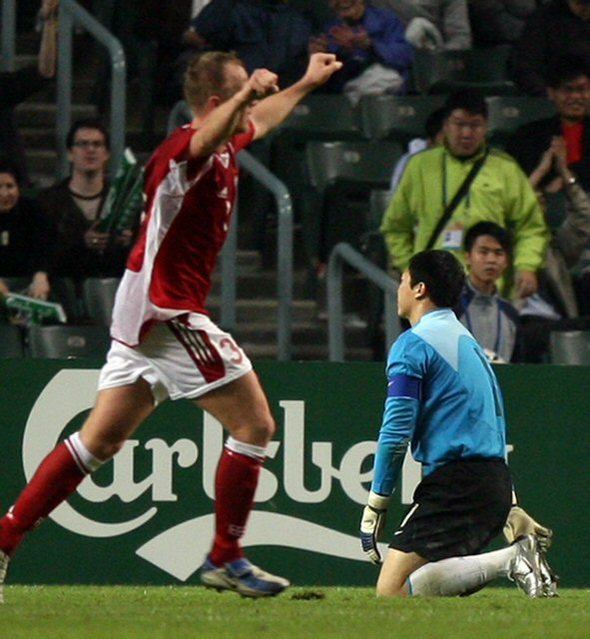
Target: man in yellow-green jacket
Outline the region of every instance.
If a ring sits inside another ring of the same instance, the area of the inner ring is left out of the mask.
[[[488,147],[486,142],[487,124],[487,103],[478,91],[466,90],[450,95],[445,106],[444,140],[442,144],[412,156],[384,216],[381,227],[388,249],[392,266],[404,271],[412,255],[426,248],[450,249],[461,260],[464,233],[473,225],[482,221],[494,222],[510,231],[513,253],[515,296],[523,298],[532,295],[538,288],[537,271],[543,264],[548,238],[548,231],[542,211],[526,176],[512,157],[500,150]],[[445,209],[453,199],[473,167],[480,159],[484,159],[478,172],[430,247],[429,242]]]

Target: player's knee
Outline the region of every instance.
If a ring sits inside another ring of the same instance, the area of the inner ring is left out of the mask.
[[[265,444],[269,442],[273,436],[276,430],[276,426],[274,420],[269,415],[267,418],[259,420],[252,428],[255,439],[260,442]]]

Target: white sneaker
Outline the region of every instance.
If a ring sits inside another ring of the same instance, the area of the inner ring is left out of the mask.
[[[4,552],[0,550],[0,604],[4,604],[4,592],[3,594],[5,580],[9,561],[10,560],[9,556],[4,553]]]
[[[219,566],[213,565],[208,556],[200,570],[202,583],[207,587],[217,589],[218,591],[225,590],[233,591],[247,597],[261,597],[277,595],[290,585],[289,580],[268,573],[254,565],[244,558],[237,559]]]
[[[516,549],[516,553],[513,559],[507,576],[511,580],[526,594],[532,598],[544,596],[543,591],[543,584],[539,562],[539,554],[537,545],[537,541],[534,535],[529,534],[514,542]]]

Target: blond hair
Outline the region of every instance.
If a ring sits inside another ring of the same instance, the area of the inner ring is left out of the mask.
[[[243,63],[235,53],[231,52],[210,51],[197,55],[189,64],[184,75],[183,91],[185,98],[193,112],[198,112],[204,107],[211,96],[216,95],[220,97],[223,102],[228,99],[239,89],[233,83],[228,81],[226,73],[226,67],[231,64],[244,67]]]

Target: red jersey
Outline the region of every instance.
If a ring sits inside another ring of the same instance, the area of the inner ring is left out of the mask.
[[[144,180],[145,216],[137,241],[130,253],[125,272],[116,296],[111,333],[113,338],[129,346],[137,345],[153,321],[164,321],[188,312],[206,313],[205,302],[211,286],[211,276],[218,255],[226,238],[237,191],[238,171],[236,160],[236,153],[252,141],[255,131],[251,124],[247,132],[233,136],[222,152],[216,152],[207,157],[189,158],[188,149],[194,131],[189,124],[176,129],[155,151],[146,165]]]

